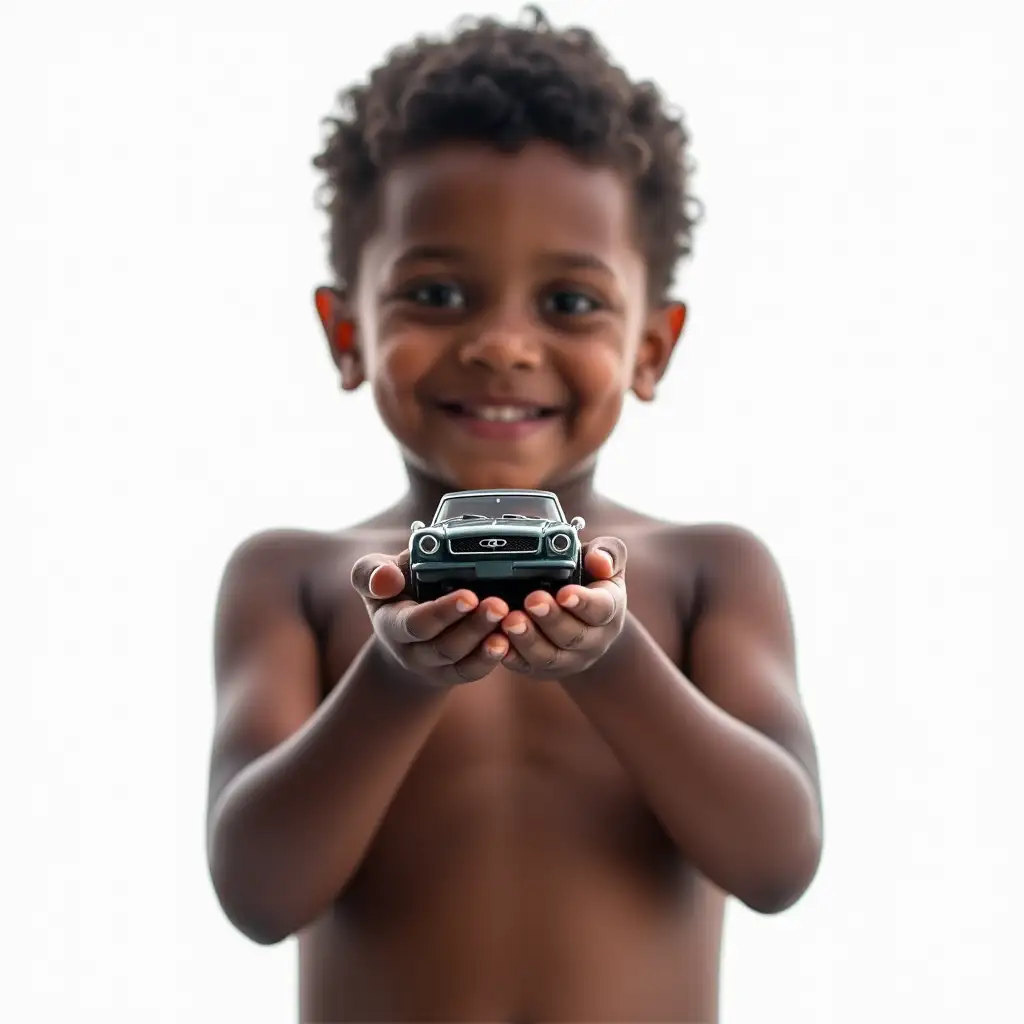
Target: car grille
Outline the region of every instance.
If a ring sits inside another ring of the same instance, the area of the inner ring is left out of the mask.
[[[449,543],[450,550],[453,554],[472,555],[490,554],[499,555],[533,553],[538,550],[538,539],[533,537],[518,535],[499,538],[491,537],[461,537],[453,538]],[[505,544],[499,547],[491,544],[496,539],[504,540]]]

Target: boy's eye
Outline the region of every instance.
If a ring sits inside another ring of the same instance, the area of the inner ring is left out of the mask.
[[[543,302],[545,312],[559,316],[580,316],[592,313],[601,308],[601,304],[589,296],[583,293],[563,290],[549,294]]]
[[[463,291],[453,284],[440,282],[431,282],[416,286],[407,293],[410,300],[417,304],[434,308],[454,310],[464,308],[466,304],[466,299]]]

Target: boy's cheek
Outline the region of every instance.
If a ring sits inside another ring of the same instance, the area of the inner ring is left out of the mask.
[[[421,336],[400,335],[382,339],[369,352],[368,376],[380,390],[380,397],[392,396],[404,400],[414,400],[426,379],[433,372],[437,359],[438,346],[430,344]]]
[[[632,360],[620,344],[596,339],[587,341],[563,354],[558,369],[571,383],[582,404],[605,405],[612,404],[623,396],[631,381],[633,373]]]

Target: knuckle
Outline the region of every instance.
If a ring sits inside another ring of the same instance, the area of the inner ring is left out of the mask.
[[[447,639],[436,638],[426,642],[426,646],[429,650],[439,662],[445,665],[450,665],[455,664],[458,660],[458,655],[451,652]]]
[[[470,659],[465,659],[456,662],[451,666],[451,670],[459,682],[466,683],[475,681],[480,675],[478,670],[479,666],[474,665]]]
[[[511,670],[520,674],[530,674],[532,670],[530,663],[524,659],[520,653],[514,649],[510,648],[509,655],[506,655],[504,662],[505,666]]]
[[[589,632],[587,626],[583,625],[573,634],[569,637],[564,646],[569,650],[575,650],[582,646],[586,640]]]
[[[396,641],[407,640],[410,634],[409,626],[410,612],[409,608],[396,608],[392,605],[386,604],[377,615],[387,631]]]
[[[398,627],[400,632],[404,635],[406,639],[416,643],[422,642],[424,630],[422,625],[410,611],[405,612],[403,617]]]

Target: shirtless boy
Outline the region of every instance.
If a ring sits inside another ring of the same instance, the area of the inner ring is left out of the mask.
[[[739,528],[651,519],[593,492],[593,466],[629,395],[652,401],[683,327],[686,307],[670,298],[675,265],[690,249],[685,132],[651,85],[632,83],[584,29],[555,31],[539,15],[536,25],[478,22],[450,38],[402,48],[344,103],[316,165],[327,176],[334,283],[315,296],[342,390],[368,386],[408,468],[409,492],[395,507],[340,533],[270,531],[243,543],[225,570],[216,623],[217,721],[210,776],[209,859],[212,881],[228,919],[251,940],[269,945],[299,935],[302,1021],[715,1022],[723,904],[730,895],[762,914],[784,911],[808,889],[820,860],[822,823],[814,744],[795,685],[793,633],[780,572],[760,541]],[[585,584],[528,596],[520,608],[464,590],[417,605],[403,589],[410,522],[430,519],[442,492],[490,487],[551,489],[569,515],[585,517]],[[651,472],[680,472],[667,445],[653,446]]]

